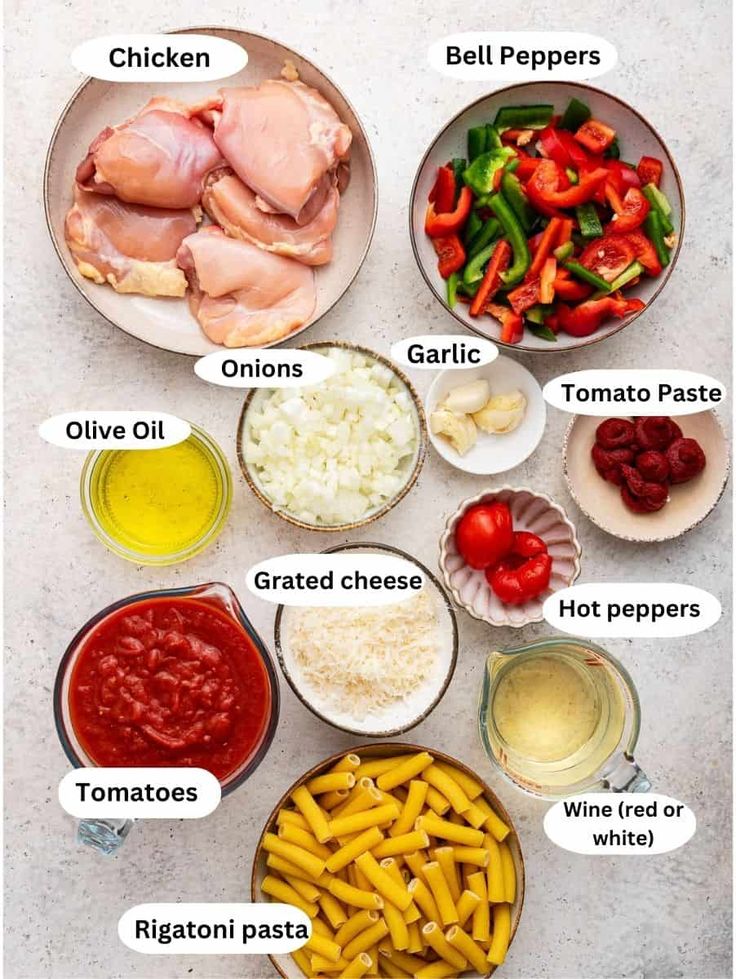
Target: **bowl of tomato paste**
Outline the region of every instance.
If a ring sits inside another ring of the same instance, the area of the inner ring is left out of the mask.
[[[270,653],[250,623],[235,594],[223,583],[211,583],[199,586],[141,593],[118,601],[96,614],[79,630],[62,657],[55,684],[54,705],[57,730],[65,752],[75,767],[201,767],[211,772],[221,783],[223,794],[235,789],[256,769],[268,751],[276,729],[279,712],[279,686]]]

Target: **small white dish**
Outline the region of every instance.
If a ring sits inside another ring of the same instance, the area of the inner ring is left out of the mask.
[[[581,547],[574,527],[563,508],[549,497],[525,487],[516,488],[504,486],[498,489],[484,491],[462,503],[448,519],[445,530],[440,540],[440,566],[445,584],[456,603],[472,616],[493,626],[519,628],[531,623],[543,621],[543,606],[545,599],[555,592],[572,585],[580,573]],[[541,594],[521,605],[508,605],[501,602],[486,580],[484,571],[474,569],[467,565],[459,553],[455,541],[455,531],[462,516],[473,506],[495,502],[505,502],[511,510],[514,530],[534,533],[544,541],[552,558],[552,569],[549,587]]]
[[[432,382],[425,403],[429,437],[435,449],[445,460],[456,468],[476,475],[491,475],[506,472],[519,465],[533,453],[542,438],[546,422],[546,406],[540,385],[528,370],[509,357],[501,355],[493,362],[474,369],[453,369],[441,371]],[[453,389],[483,377],[488,381],[492,395],[505,394],[518,389],[525,395],[527,402],[524,418],[515,430],[506,434],[488,434],[479,429],[477,443],[464,455],[460,455],[446,439],[431,432],[431,414]]]

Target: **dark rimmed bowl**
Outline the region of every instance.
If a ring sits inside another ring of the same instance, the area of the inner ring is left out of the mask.
[[[168,597],[174,598],[189,597],[212,605],[232,618],[241,626],[259,654],[267,675],[271,699],[270,716],[259,745],[221,785],[223,796],[235,790],[255,771],[264,759],[272,743],[278,724],[280,709],[280,694],[278,678],[270,653],[249,620],[232,589],[223,583],[211,582],[198,586],[146,591],[129,596],[109,605],[90,618],[78,631],[66,649],[59,664],[53,692],[54,719],[58,736],[66,756],[75,768],[94,767],[94,762],[86,755],[74,733],[68,702],[69,683],[76,658],[90,632],[105,619],[122,608],[155,598]]]
[[[334,764],[346,755],[352,753],[363,757],[383,757],[395,754],[426,751],[442,762],[456,767],[483,785],[483,795],[501,819],[510,827],[511,831],[507,839],[514,861],[517,880],[516,897],[511,910],[511,931],[509,943],[510,948],[517,933],[523,908],[525,892],[525,865],[517,831],[514,823],[505,807],[491,788],[474,770],[458,759],[436,749],[408,742],[386,742],[346,748],[315,765],[291,786],[276,804],[266,822],[257,844],[251,873],[251,900],[256,903],[265,901],[259,886],[266,872],[266,854],[262,843],[266,833],[274,831],[279,810],[289,803],[293,791],[313,778],[328,771]],[[289,954],[268,956],[282,979],[304,979],[303,974]],[[464,979],[480,979],[478,972],[463,972]],[[493,966],[483,975],[490,976],[495,972],[497,967]]]
[[[464,326],[473,332],[511,349],[535,352],[563,352],[600,342],[624,329],[646,311],[665,286],[677,262],[684,234],[685,220],[685,201],[681,179],[673,158],[661,136],[643,116],[626,102],[600,89],[580,83],[530,82],[505,87],[475,101],[455,115],[434,138],[419,164],[410,196],[409,225],[412,248],[421,273],[436,299]],[[428,196],[435,180],[437,168],[451,158],[465,155],[468,129],[494,119],[501,105],[551,103],[561,112],[573,96],[589,104],[594,116],[613,126],[619,136],[624,158],[635,164],[643,154],[660,158],[664,168],[662,186],[672,205],[677,242],[669,264],[657,278],[643,277],[637,286],[627,291],[625,295],[642,299],[646,304],[645,309],[622,319],[610,319],[589,337],[577,338],[561,332],[553,343],[536,337],[526,330],[520,343],[509,345],[500,340],[501,325],[491,316],[475,318],[469,316],[468,307],[460,302],[450,311],[445,298],[445,284],[437,269],[437,258],[431,241],[423,231]]]
[[[276,506],[266,494],[245,459],[242,448],[246,430],[248,412],[257,397],[263,397],[272,388],[252,388],[245,398],[239,420],[236,439],[237,458],[244,477],[253,494],[273,513],[294,526],[304,529],[326,532],[342,532],[356,530],[382,517],[393,509],[407,494],[415,484],[426,456],[428,439],[426,424],[421,400],[410,380],[391,360],[368,348],[348,341],[326,340],[301,345],[298,349],[316,351],[320,349],[334,347],[355,351],[375,360],[391,370],[405,388],[413,403],[417,430],[417,448],[412,468],[400,490],[389,500],[377,509],[370,511],[358,520],[341,524],[312,524],[301,520],[285,510]]]
[[[453,677],[458,657],[458,631],[455,611],[445,589],[437,577],[417,559],[397,547],[371,542],[352,542],[328,548],[321,553],[335,553],[348,551],[383,552],[401,557],[417,566],[425,576],[427,582],[434,587],[440,600],[439,615],[447,613],[452,639],[449,662],[443,675],[442,682],[431,702],[408,722],[382,730],[364,730],[339,723],[321,711],[311,702],[290,671],[282,640],[282,622],[285,606],[278,605],[274,625],[274,643],[280,668],[295,695],[310,712],[329,725],[348,734],[365,737],[383,738],[396,736],[408,732],[427,718],[442,700]]]

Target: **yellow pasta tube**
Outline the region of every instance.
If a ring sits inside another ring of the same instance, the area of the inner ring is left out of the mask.
[[[510,828],[497,815],[484,797],[480,797],[475,800],[475,804],[486,816],[485,828],[491,833],[498,842],[502,842],[510,832]]]
[[[320,804],[323,809],[329,812],[336,808],[347,800],[349,796],[349,790],[345,789],[346,790],[336,790],[325,794],[320,797]]]
[[[413,878],[408,885],[408,891],[413,900],[427,919],[441,923],[441,916],[435,900],[432,893],[426,883],[422,880],[418,878]]]
[[[377,758],[362,762],[356,772],[356,778],[363,777],[375,778],[395,767],[412,756],[410,755],[401,755],[384,758]]]
[[[339,945],[313,930],[311,936],[303,947],[325,958],[332,962],[338,962],[341,956],[341,950]]]
[[[302,785],[292,792],[291,799],[304,817],[316,839],[323,844],[330,840],[332,835],[328,827],[327,821],[322,811],[307,788]]]
[[[364,811],[381,803],[381,797],[372,780],[367,778],[361,778],[349,793],[348,798],[331,812],[331,818],[349,815],[354,812]]]
[[[365,952],[370,949],[381,940],[384,936],[388,934],[388,924],[381,918],[378,922],[359,934],[347,944],[343,950],[344,957],[350,961],[362,952]]]
[[[422,812],[429,787],[427,783],[422,780],[414,779],[409,784],[408,794],[400,814],[393,824],[389,832],[392,837],[404,835],[412,830],[416,819]]]
[[[362,931],[372,926],[380,920],[380,915],[374,910],[361,910],[351,916],[340,928],[335,935],[335,941],[343,948],[348,943],[358,934]]]
[[[305,830],[310,831],[309,825],[302,815],[298,811],[286,809],[280,809],[277,815],[276,821],[279,826],[285,823],[289,823],[300,827]]]
[[[312,922],[312,928],[313,932],[321,935],[331,941],[335,941],[335,933],[321,917],[317,917]]]
[[[500,843],[499,847],[501,858],[502,874],[504,890],[504,901],[509,904],[513,904],[515,899],[516,891],[516,876],[513,858],[509,846],[505,843]]]
[[[379,775],[377,779],[377,785],[379,789],[387,791],[414,778],[433,764],[433,757],[427,752],[420,752],[413,755],[407,756],[405,760]]]
[[[386,923],[390,937],[394,947],[399,950],[407,950],[409,943],[409,937],[408,928],[403,916],[402,911],[395,905],[386,901],[383,911],[383,917]]]
[[[335,771],[316,777],[306,783],[307,790],[314,796],[339,790],[348,790],[354,787],[355,783],[355,775],[351,772],[333,772]]]
[[[372,960],[370,956],[365,953],[359,953],[340,974],[340,979],[360,979],[368,970],[372,964]]]
[[[500,845],[491,834],[487,833],[485,837],[485,846],[489,853],[489,862],[487,868],[487,884],[488,898],[491,903],[497,903],[505,901],[505,891],[502,860],[500,849]]]
[[[419,924],[419,921],[409,923],[407,925],[409,937],[408,951],[411,953],[420,953],[423,951],[424,945]]]
[[[433,852],[434,860],[439,864],[448,885],[453,902],[457,902],[461,894],[461,890],[454,851],[454,847],[436,847]]]
[[[434,764],[441,770],[450,776],[461,787],[465,794],[471,801],[476,799],[483,794],[484,790],[482,784],[458,768],[442,761],[435,761]]]
[[[429,839],[425,832],[416,830],[405,834],[385,839],[370,850],[377,859],[414,852],[428,847]]]
[[[462,893],[456,905],[458,916],[458,923],[462,928],[480,903],[480,899],[476,893],[466,889]]]
[[[485,952],[482,949],[466,932],[457,925],[453,925],[446,931],[445,936],[448,942],[462,954],[473,966],[480,975],[484,975],[488,970]]]
[[[398,814],[398,807],[393,804],[386,804],[365,811],[355,813],[330,820],[327,832],[332,836],[336,837],[360,832],[372,826],[377,826],[386,821],[394,819]]]
[[[333,973],[338,973],[349,965],[348,961],[341,956],[336,962],[314,953],[311,957],[311,970],[310,975],[318,975],[324,972]]]
[[[381,910],[384,904],[383,899],[379,894],[358,888],[338,879],[334,879],[329,882],[328,891],[339,900],[354,907],[370,910]]]
[[[485,825],[487,818],[485,814],[475,803],[471,803],[470,807],[463,813],[463,817],[474,829],[481,829]]]
[[[475,847],[483,845],[484,835],[482,831],[466,826],[461,826],[440,818],[432,813],[425,813],[416,820],[415,829],[426,831],[429,835],[467,846]]]
[[[319,906],[333,929],[337,929],[347,921],[347,914],[342,906],[331,892],[322,892],[318,900]]]
[[[456,949],[448,943],[443,934],[440,926],[435,922],[428,922],[422,929],[422,933],[426,940],[428,945],[438,954],[441,959],[453,966],[457,971],[461,971],[465,969],[467,965],[467,959]]]
[[[361,833],[349,842],[329,856],[326,861],[326,869],[333,873],[353,862],[360,854],[380,844],[384,838],[382,833],[377,826],[373,826]]]
[[[424,874],[440,913],[442,924],[449,925],[458,922],[457,911],[448,885],[439,863],[433,861],[424,864]]]
[[[473,914],[472,930],[471,934],[473,939],[478,942],[488,942],[490,938],[490,908],[487,895],[486,875],[480,871],[468,876],[468,884],[471,891],[479,896],[480,902]]]
[[[382,859],[379,866],[401,887],[406,887],[407,882],[402,875],[398,865],[394,858],[391,857]],[[404,920],[407,924],[418,920],[421,916],[419,911],[412,901],[407,908],[403,912],[403,916]]]
[[[267,857],[266,863],[269,868],[275,870],[283,876],[288,876],[297,878],[303,881],[315,882],[321,878],[316,879],[301,868],[277,855],[273,853],[269,853]]]
[[[356,864],[353,864],[354,869],[356,886],[361,889],[369,891],[373,889],[371,884]]]
[[[488,865],[489,859],[489,851],[483,847],[468,847],[458,846],[454,848],[454,854],[455,860],[459,863],[464,863],[474,865],[484,870]]]
[[[317,902],[320,896],[321,892],[319,888],[310,882],[288,875],[284,875],[284,880],[306,900],[313,903]]]
[[[263,838],[263,846],[266,851],[277,855],[305,871],[314,881],[321,876],[325,869],[325,861],[300,847],[284,840],[272,833],[266,833]]]
[[[355,863],[358,868],[365,876],[384,899],[394,904],[402,911],[406,910],[411,903],[411,898],[405,886],[397,883],[386,871],[381,868],[371,853],[365,852],[355,859]]]
[[[509,904],[500,904],[493,907],[493,934],[487,957],[487,961],[495,965],[503,964],[510,940],[511,924],[511,912]]]
[[[332,852],[328,847],[323,844],[319,843],[311,833],[291,824],[286,823],[278,827],[278,836],[285,841],[295,844],[325,860],[330,856]]]
[[[426,796],[426,803],[431,810],[438,816],[442,816],[446,814],[450,808],[450,802],[436,789],[432,786],[429,786]]]
[[[311,976],[311,966],[309,956],[304,950],[300,948],[291,953],[291,957],[302,972],[305,977]]]
[[[449,802],[451,807],[456,813],[461,814],[470,809],[471,803],[461,788],[453,778],[433,764],[424,770],[421,777],[444,796]]]
[[[386,953],[386,957],[389,962],[411,975],[414,975],[425,964],[423,959],[416,956],[399,950],[392,949]]]
[[[348,771],[354,774],[360,766],[360,759],[358,755],[350,753],[346,755],[335,764],[331,770],[333,772],[343,772]]]
[[[384,976],[389,976],[393,979],[411,979],[411,974],[406,972],[394,964],[387,953],[379,949],[380,954],[379,965],[379,975]]]
[[[425,965],[415,973],[415,979],[445,979],[445,977],[455,977],[458,969],[443,960],[439,960]]]
[[[263,893],[275,898],[279,901],[296,907],[302,910],[311,918],[315,918],[318,912],[317,906],[313,903],[305,900],[297,891],[284,881],[277,878],[271,875],[266,875],[263,880],[261,885],[261,889]]]
[[[429,861],[426,853],[418,851],[404,855],[405,860],[414,877],[424,881],[424,874],[423,870],[424,864]]]

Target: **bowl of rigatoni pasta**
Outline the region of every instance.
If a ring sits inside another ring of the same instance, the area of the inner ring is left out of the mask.
[[[405,742],[364,745],[323,760],[289,788],[270,814],[256,849],[251,884],[253,902],[276,901],[300,908],[311,919],[311,938],[294,953],[269,957],[283,979],[310,977],[412,976],[421,979],[489,977],[504,961],[521,919],[525,885],[524,863],[517,832],[505,807],[487,784],[465,764],[442,752]]]

